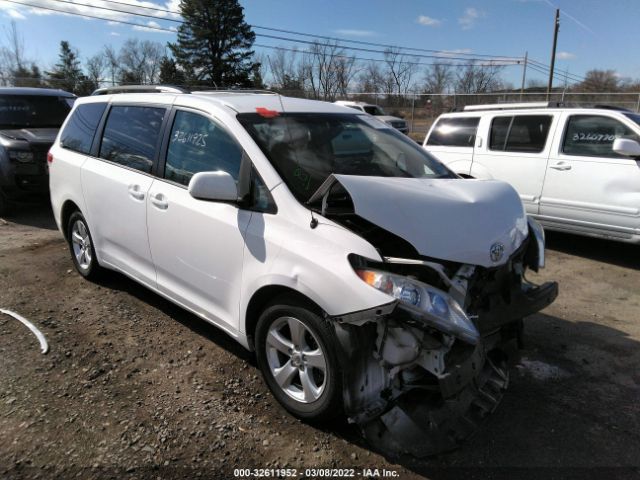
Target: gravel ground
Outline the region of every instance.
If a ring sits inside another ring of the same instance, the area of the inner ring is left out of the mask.
[[[526,321],[526,344],[503,402],[477,435],[455,452],[426,460],[386,459],[368,448],[352,427],[342,422],[319,426],[301,423],[286,413],[269,394],[251,355],[221,332],[120,275],[112,273],[99,283],[89,283],[73,272],[68,250],[46,207],[25,209],[0,221],[0,307],[15,310],[35,323],[49,340],[50,353],[41,355],[36,338],[20,322],[0,314],[0,476],[7,478],[234,478],[234,468],[294,468],[304,476],[306,468],[354,468],[355,478],[374,477],[385,469],[397,478],[577,478],[640,478],[640,258],[637,247],[559,234],[548,234],[548,266],[541,274],[529,276],[532,281],[559,280],[561,292],[556,303]],[[320,472],[307,472],[310,479]]]

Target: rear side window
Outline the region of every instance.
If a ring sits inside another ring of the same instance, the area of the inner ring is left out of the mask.
[[[490,136],[489,148],[492,150],[513,152],[536,153],[543,151],[545,147],[550,127],[552,121],[552,117],[547,115],[520,115],[522,116],[504,117],[497,117],[492,122]]]
[[[474,147],[476,133],[479,121],[479,117],[462,117],[458,118],[441,118],[432,131],[426,145],[443,146],[468,147]]]
[[[151,173],[157,143],[166,109],[155,107],[129,106],[112,106],[105,127],[101,144],[99,157],[146,173]]]
[[[224,171],[228,173],[236,180],[238,180],[243,151],[237,142],[219,125],[210,119],[195,113],[183,111],[177,111],[169,140],[164,178],[187,186],[193,174],[204,171]]]
[[[80,105],[76,108],[61,134],[61,138],[60,143],[63,148],[75,151],[84,154],[89,154],[96,129],[106,108],[107,103],[92,103]]]
[[[595,115],[574,115],[569,118],[563,144],[563,153],[569,155],[590,156],[614,158],[629,158],[612,151],[613,143],[616,138],[625,138],[640,141],[640,137],[636,134],[628,127],[617,120],[610,117]]]

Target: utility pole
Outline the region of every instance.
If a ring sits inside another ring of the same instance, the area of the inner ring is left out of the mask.
[[[546,98],[549,102],[550,95],[552,88],[554,72],[556,52],[558,34],[560,22],[560,9],[556,9],[554,28],[554,33],[552,50],[549,77],[547,89],[547,96]]]
[[[528,59],[528,52],[525,52],[523,68],[522,81],[521,86],[520,101],[522,101],[525,87],[526,74]]]

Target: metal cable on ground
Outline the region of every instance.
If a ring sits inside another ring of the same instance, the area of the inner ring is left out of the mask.
[[[44,335],[29,321],[25,318],[13,311],[0,308],[0,313],[10,316],[14,318],[24,324],[36,336],[39,341],[41,349],[41,353],[44,354],[48,353],[49,348],[48,344]]]

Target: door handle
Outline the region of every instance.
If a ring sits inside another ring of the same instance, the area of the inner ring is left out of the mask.
[[[561,171],[564,171],[571,170],[572,166],[563,162],[558,162],[558,163],[550,165],[550,168]]]
[[[145,198],[145,194],[141,189],[140,185],[135,184],[131,184],[128,188],[129,195],[133,198],[137,200],[142,200]]]
[[[164,194],[160,193],[152,193],[150,197],[151,201],[152,204],[158,208],[162,210],[166,210],[167,209],[169,205],[167,199],[167,198]]]

